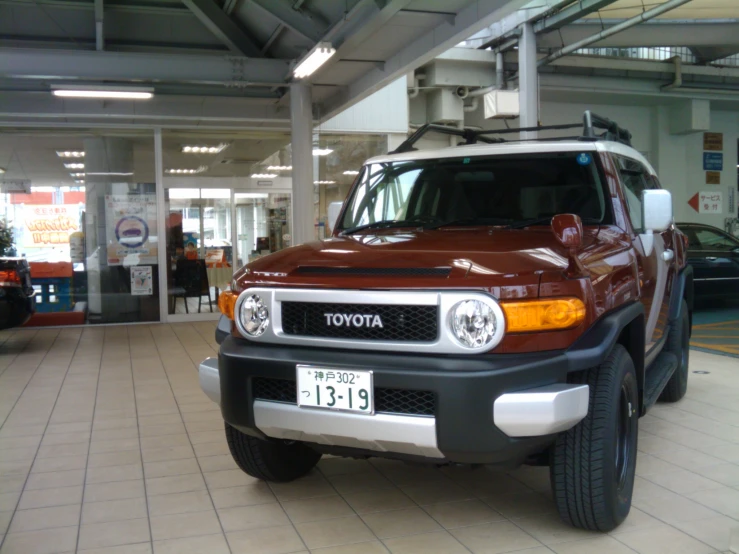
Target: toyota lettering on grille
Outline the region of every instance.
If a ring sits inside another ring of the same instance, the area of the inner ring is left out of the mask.
[[[330,313],[323,313],[328,327],[333,326],[337,327],[346,326],[352,326],[357,328],[368,327],[366,328],[384,327],[380,315],[364,314],[352,314]]]

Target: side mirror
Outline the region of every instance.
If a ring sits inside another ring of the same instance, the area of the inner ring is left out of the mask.
[[[562,245],[571,250],[577,250],[582,246],[583,240],[583,228],[581,219],[578,215],[570,214],[560,214],[553,217],[551,224],[552,230],[556,238]]]
[[[661,190],[644,190],[642,194],[643,228],[645,232],[661,232],[667,230],[673,222],[673,211],[671,194],[669,191]]]
[[[327,208],[327,225],[332,232],[333,232],[339,216],[341,209],[343,205],[343,202],[331,202]]]

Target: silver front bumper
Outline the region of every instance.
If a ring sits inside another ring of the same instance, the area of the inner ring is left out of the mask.
[[[554,384],[546,386],[513,393],[503,394],[494,401],[494,424],[510,437],[540,436],[557,433],[571,428],[587,415],[589,400],[589,385]]]
[[[436,418],[379,413],[372,416],[343,412],[301,408],[294,404],[255,400],[254,405],[255,424],[265,435],[276,438],[388,452],[402,453],[434,458],[444,458],[437,445]],[[556,384],[499,396],[494,402],[493,417],[495,426],[511,437],[541,436],[557,433],[571,428],[587,415],[590,390],[587,385]],[[220,383],[217,358],[208,358],[199,365],[199,380],[202,389],[211,400],[220,404]]]

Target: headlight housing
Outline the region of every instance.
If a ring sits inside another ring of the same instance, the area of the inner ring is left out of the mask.
[[[270,314],[267,306],[259,295],[255,294],[251,294],[243,299],[240,303],[237,316],[240,330],[248,337],[258,337],[262,335],[270,325]]]
[[[493,341],[500,338],[499,330],[504,324],[499,310],[495,310],[489,303],[475,299],[459,301],[452,308],[450,312],[449,324],[452,336],[463,346],[471,349],[480,350],[494,346]]]

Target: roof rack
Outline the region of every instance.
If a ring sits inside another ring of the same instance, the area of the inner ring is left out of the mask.
[[[462,129],[435,124],[425,124],[418,129],[390,154],[404,153],[417,150],[413,145],[427,133],[431,131],[462,137],[465,141],[462,145],[469,145],[481,142],[490,144],[508,142],[505,138],[490,135],[501,135],[532,131],[561,130],[579,128],[583,129],[581,136],[571,137],[557,137],[538,140],[552,140],[573,139],[585,141],[595,141],[602,140],[618,142],[631,147],[631,133],[609,119],[593,113],[589,110],[584,112],[582,124],[578,123],[528,127],[510,128],[498,130],[484,130]],[[603,129],[603,133],[597,134],[595,129]]]

